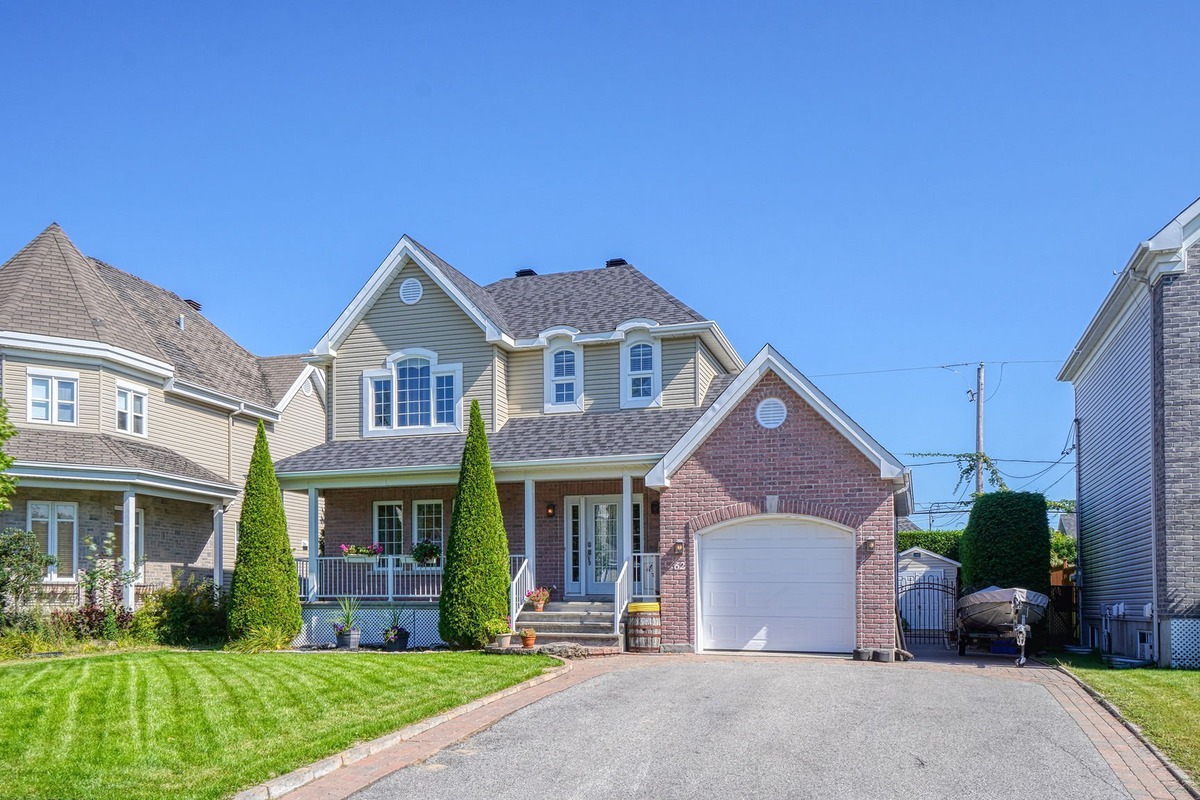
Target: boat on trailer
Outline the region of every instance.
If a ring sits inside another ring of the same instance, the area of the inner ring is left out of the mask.
[[[1025,645],[1031,626],[1042,619],[1049,607],[1049,598],[1041,593],[1021,588],[1004,588],[993,586],[964,596],[957,601],[958,649],[960,655],[965,655],[968,644],[988,642],[1000,639],[1014,639],[1018,649],[1017,666],[1023,666],[1026,661]]]

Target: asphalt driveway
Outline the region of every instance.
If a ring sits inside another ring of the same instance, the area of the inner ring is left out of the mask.
[[[978,675],[800,659],[663,659],[645,659],[645,665],[601,676],[541,700],[428,761],[394,773],[354,796],[360,800],[391,798],[604,798],[785,797],[808,798],[987,798],[1049,797],[1100,800],[1130,796],[1077,724],[1041,684]]]

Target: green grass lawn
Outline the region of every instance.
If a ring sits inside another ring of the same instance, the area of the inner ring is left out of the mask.
[[[1145,668],[1116,670],[1108,668],[1098,657],[1058,655],[1057,662],[1087,683],[1121,711],[1123,716],[1140,727],[1148,738],[1194,779],[1200,779],[1200,672],[1192,671]]]
[[[369,739],[538,675],[559,662],[540,656],[492,656],[470,651],[408,654],[272,653],[245,655],[222,652],[153,651],[0,665],[0,796],[27,798],[218,798],[342,750],[356,741]]]

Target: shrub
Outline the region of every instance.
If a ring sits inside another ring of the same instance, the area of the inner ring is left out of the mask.
[[[241,653],[256,653],[281,650],[289,648],[296,635],[290,635],[277,626],[262,626],[251,629],[239,638],[230,642],[225,648],[230,651]]]
[[[281,493],[270,456],[264,426],[260,420],[244,494],[240,522],[240,533],[231,585],[228,619],[229,637],[236,640],[256,630],[267,628],[278,629],[291,640],[302,628],[298,576],[288,537]]]
[[[1045,498],[1040,493],[1000,491],[979,496],[974,503],[960,546],[964,585],[978,589],[991,585],[1025,588],[1044,593],[1049,592],[1050,540]]]
[[[16,479],[7,473],[16,459],[4,452],[4,446],[7,441],[17,434],[17,429],[8,421],[8,406],[0,397],[0,511],[11,510],[11,504],[9,498],[16,492]]]
[[[919,547],[942,556],[961,562],[960,553],[960,542],[963,530],[936,530],[934,531],[902,531],[897,533],[897,553],[902,552],[913,547]]]
[[[450,530],[446,548],[442,592],[439,604],[439,631],[441,638],[452,646],[462,648],[483,647],[489,640],[489,622],[506,616],[508,612],[509,569],[507,540],[482,417],[477,400],[473,401]]]
[[[33,596],[37,588],[41,583],[45,569],[54,563],[55,559],[41,551],[34,533],[15,528],[9,528],[0,533],[0,618],[8,611],[17,609]]]
[[[185,581],[178,581],[171,587],[158,590],[146,596],[141,607],[134,613],[132,631],[139,640],[160,644],[178,646],[224,641],[227,637],[228,594],[217,590],[211,580],[197,581],[192,575]]]

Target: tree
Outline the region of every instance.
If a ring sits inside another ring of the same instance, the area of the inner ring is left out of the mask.
[[[11,504],[8,498],[16,492],[16,478],[7,473],[14,462],[14,458],[6,454],[3,449],[6,442],[17,434],[17,430],[8,420],[8,409],[6,403],[0,397],[0,511],[11,510]]]
[[[468,433],[463,453],[455,503],[446,550],[442,590],[439,606],[439,632],[443,640],[456,648],[482,647],[489,639],[489,623],[504,619],[508,613],[509,568],[507,540],[482,416],[477,401],[472,401]]]
[[[1069,564],[1077,564],[1077,550],[1075,540],[1063,533],[1052,529],[1050,533],[1051,567],[1056,568]]]
[[[0,533],[0,618],[8,607],[17,608],[33,594],[42,581],[46,569],[55,562],[54,558],[41,552],[35,533],[14,528],[9,528]]]
[[[981,495],[976,499],[960,543],[960,548],[964,585],[979,590],[990,585],[1025,588],[1044,593],[1049,592],[1050,546],[1050,531],[1047,521],[1045,497],[1039,493],[1001,491]]]
[[[302,628],[298,577],[289,542],[281,492],[270,455],[264,427],[260,420],[244,492],[240,521],[240,533],[230,591],[229,612],[229,638],[236,640],[257,629],[272,628],[293,639]]]

